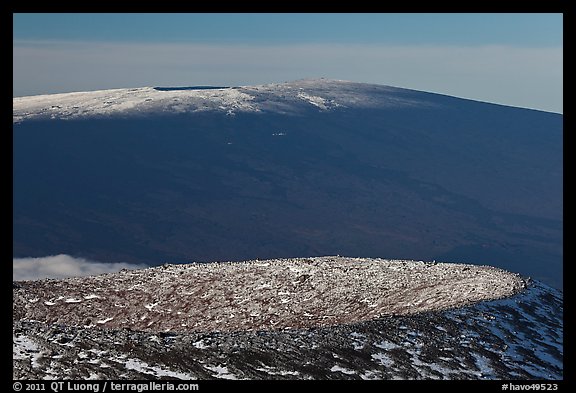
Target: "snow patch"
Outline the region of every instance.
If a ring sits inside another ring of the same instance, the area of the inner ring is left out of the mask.
[[[338,365],[334,365],[330,370],[332,372],[340,372],[349,375],[356,374],[356,371],[347,369]]]
[[[206,349],[210,348],[210,346],[205,344],[203,340],[201,340],[194,342],[193,345],[195,348],[203,350]]]
[[[381,341],[379,342],[374,344],[375,347],[386,350],[392,350],[390,349],[400,348],[400,346],[394,343],[387,341]]]
[[[108,322],[114,319],[114,317],[109,317],[101,320],[97,320],[96,323],[99,324],[103,324]]]
[[[326,100],[323,98],[318,96],[314,96],[306,93],[302,92],[298,93],[297,97],[309,103],[314,106],[318,107],[318,108],[323,110],[327,110],[328,108],[326,105]]]
[[[223,379],[235,380],[239,379],[236,376],[229,372],[228,368],[225,366],[203,366],[207,369],[215,373],[214,377],[216,378]]]
[[[151,366],[146,362],[139,359],[133,358],[129,358],[124,361],[125,368],[143,373],[144,374],[152,375],[155,377],[170,377],[179,379],[184,380],[188,380],[195,378],[189,374],[178,372],[173,371],[159,366]]]
[[[40,366],[38,360],[42,357],[42,353],[39,346],[32,340],[29,337],[21,335],[19,336],[13,335],[13,359],[26,360],[30,360],[32,368],[36,368]]]
[[[379,352],[381,353],[376,353],[371,355],[372,359],[376,361],[379,364],[386,367],[391,367],[394,362],[391,357],[390,357],[384,353]]]

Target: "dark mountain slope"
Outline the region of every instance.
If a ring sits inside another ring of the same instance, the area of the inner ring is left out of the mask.
[[[452,260],[494,265],[535,277],[561,288],[562,266],[562,115],[502,106],[391,87],[321,80],[238,88],[210,89],[129,89],[14,99],[14,257],[41,256],[64,253],[104,261],[146,262],[151,264],[335,254],[400,258]]]

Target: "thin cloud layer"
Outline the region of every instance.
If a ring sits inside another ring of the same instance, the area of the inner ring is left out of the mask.
[[[403,87],[516,106],[562,112],[563,49],[559,47],[462,46],[356,44],[295,44],[273,45],[103,43],[52,41],[13,41],[13,84],[15,96],[128,87],[200,85],[248,85],[273,82],[281,82],[312,77],[322,77]]]
[[[122,269],[139,269],[147,267],[146,265],[125,263],[105,263],[95,262],[82,258],[77,258],[64,254],[52,256],[35,258],[13,258],[13,280],[17,281],[26,280],[33,280],[47,278],[60,278],[95,275],[106,273],[118,272]]]

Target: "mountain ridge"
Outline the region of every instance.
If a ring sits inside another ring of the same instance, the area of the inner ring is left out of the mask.
[[[320,110],[327,110],[334,107],[361,106],[378,107],[377,103],[357,100],[354,93],[354,87],[378,86],[383,92],[389,92],[395,89],[387,86],[356,84],[352,82],[324,80],[303,80],[290,83],[221,88],[205,86],[193,87],[151,87],[116,89],[14,98],[15,122],[30,118],[48,116],[52,118],[67,118],[81,116],[120,114],[136,114],[140,112],[174,112],[178,113],[210,110],[223,111],[230,116],[238,112],[257,112],[283,109],[278,105],[277,98],[290,99],[291,108],[282,108],[289,111],[298,111],[298,104],[306,103]],[[304,91],[325,92],[327,85],[332,89],[337,86],[350,94],[339,97],[342,103],[337,103],[332,99],[309,94]],[[75,105],[65,106],[70,100]],[[83,100],[81,105],[77,105],[78,100]],[[151,100],[155,104],[147,105]],[[61,103],[53,106],[52,103]]]
[[[319,110],[329,110],[339,108],[380,108],[385,106],[434,105],[429,101],[419,101],[401,98],[413,94],[425,94],[437,98],[462,100],[506,107],[508,106],[446,95],[390,86],[320,78],[321,79],[304,79],[292,82],[232,87],[213,86],[157,87],[124,88],[18,97],[13,99],[14,113],[13,122],[18,122],[33,118],[76,118],[86,116],[138,114],[144,112],[174,112],[178,113],[210,110],[223,111],[230,116],[238,112],[284,111],[297,113],[303,109],[298,107],[304,103],[312,106]],[[382,96],[377,99],[367,101],[359,92],[369,90]],[[289,109],[284,105],[279,105],[279,98],[290,101]],[[332,91],[339,91],[339,95],[334,95]],[[532,111],[533,109],[514,107]],[[152,106],[151,101],[157,103]],[[216,103],[210,106],[211,101]]]

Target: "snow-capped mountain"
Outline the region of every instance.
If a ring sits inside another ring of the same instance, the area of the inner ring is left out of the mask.
[[[14,257],[40,257],[63,254],[99,261],[157,264],[317,255],[342,255],[460,261],[493,265],[531,276],[561,289],[562,275],[562,115],[491,104],[393,87],[322,79],[256,86],[230,87],[151,87],[13,98]]]
[[[338,108],[372,108],[435,105],[433,101],[410,98],[405,89],[382,86],[372,86],[371,95],[366,96],[366,85],[353,82],[322,80],[304,80],[291,83],[238,87],[219,87],[207,86],[185,87],[149,87],[129,89],[117,89],[87,92],[70,93],[14,98],[13,107],[14,111],[13,120],[17,122],[32,119],[48,118],[53,119],[74,119],[90,117],[162,114],[195,113],[208,111],[234,115],[238,113],[298,113],[308,109],[328,110]]]
[[[82,278],[14,282],[13,375],[15,379],[140,379],[161,378],[184,379],[561,379],[563,375],[563,314],[561,294],[550,287],[495,268],[470,265],[336,257],[165,266]]]

